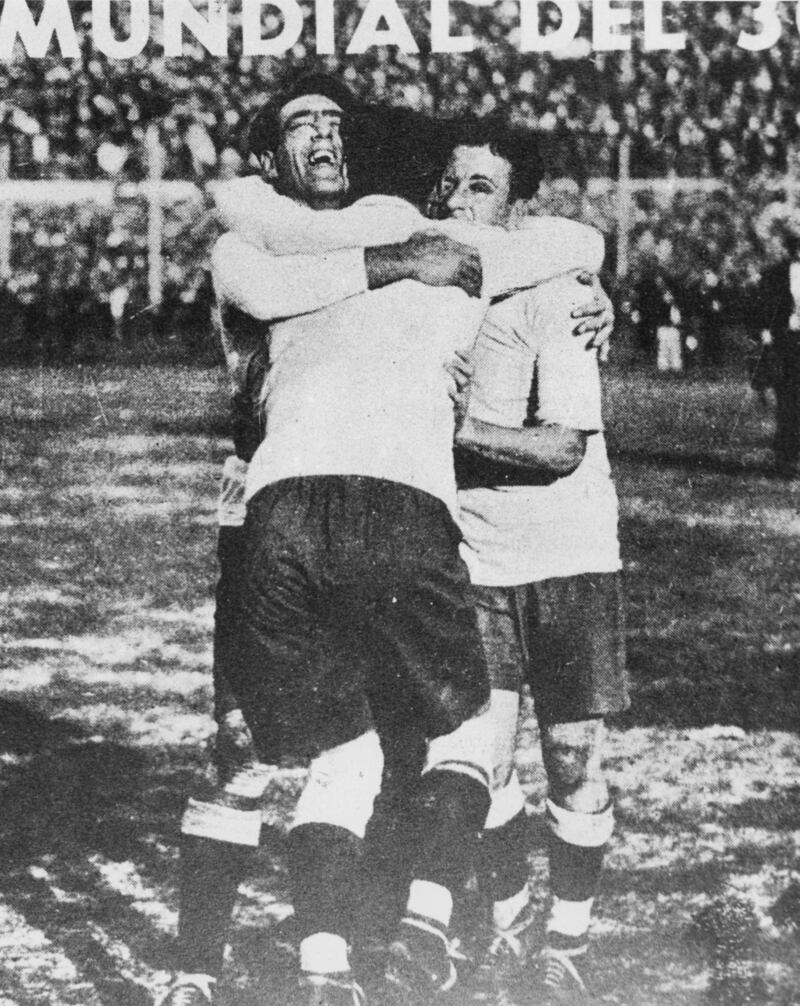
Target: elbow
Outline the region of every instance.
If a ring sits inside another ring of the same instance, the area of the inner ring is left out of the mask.
[[[235,205],[234,194],[231,190],[230,183],[223,183],[215,188],[213,195],[215,207],[218,219],[225,230],[231,230],[235,229]]]
[[[252,210],[253,202],[260,193],[253,188],[253,177],[234,179],[218,183],[213,190],[213,197],[218,218],[225,230],[234,231],[241,229],[246,223]]]
[[[211,253],[210,260],[212,275],[215,279],[224,276],[226,264],[230,261],[233,252],[238,243],[235,237],[229,233],[225,233],[218,238],[214,244]]]
[[[586,449],[586,434],[577,432],[564,438],[563,442],[553,456],[550,467],[553,475],[557,478],[563,478],[575,472],[584,458]]]
[[[588,234],[587,241],[587,261],[586,266],[587,270],[593,273],[599,273],[602,268],[605,257],[605,239],[602,233],[594,227],[587,227]]]

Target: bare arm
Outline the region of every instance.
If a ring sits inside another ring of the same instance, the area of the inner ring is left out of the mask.
[[[364,255],[369,289],[376,289],[404,279],[416,280],[426,285],[439,287],[452,286],[460,287],[472,297],[481,296],[482,270],[480,256],[474,247],[454,240],[444,234],[426,231],[416,233],[403,242],[365,249]]]
[[[553,480],[571,474],[578,466],[585,455],[587,434],[558,424],[544,424],[520,428],[508,428],[470,418],[468,414],[455,437],[456,446],[470,451],[485,460],[520,470],[514,482],[530,480],[528,476]]]
[[[587,353],[579,341],[573,338],[571,312],[583,299],[583,288],[572,276],[556,278],[490,309],[476,344],[473,384],[465,416],[455,438],[459,463],[460,485],[546,484],[573,473],[584,458],[589,435],[602,429],[599,377],[594,353]],[[519,419],[519,426],[501,425],[511,402],[512,414],[521,415],[520,402],[526,400],[534,379],[538,406],[535,421],[529,424]]]

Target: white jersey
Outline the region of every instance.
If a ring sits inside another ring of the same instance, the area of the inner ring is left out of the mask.
[[[325,309],[275,324],[271,332],[269,369],[264,396],[267,435],[250,462],[247,489],[248,499],[268,483],[295,476],[358,475],[388,480],[411,486],[442,499],[455,515],[456,501],[452,456],[454,421],[445,367],[457,348],[472,343],[486,305],[455,288],[436,289],[405,280]]]
[[[520,486],[472,489],[459,491],[459,521],[465,541],[461,549],[474,583],[491,586],[511,586],[591,572],[612,572],[621,568],[617,532],[618,508],[602,431],[601,390],[596,352],[585,350],[581,340],[572,336],[571,310],[585,300],[585,289],[572,278],[561,277],[491,306],[475,346],[475,371],[469,401],[469,413],[474,419],[514,429],[524,425],[533,399],[535,421],[561,425],[588,433],[585,457],[573,473],[546,486]]]
[[[369,197],[342,211],[315,211],[286,199],[255,178],[228,183],[217,195],[226,223],[237,230],[218,241],[212,263],[217,294],[259,320],[271,321],[269,372],[265,387],[266,438],[254,455],[248,473],[247,498],[271,482],[295,476],[360,475],[400,482],[440,498],[456,514],[456,500],[452,458],[453,415],[445,367],[457,349],[471,346],[493,294],[529,285],[569,268],[600,268],[604,243],[596,231],[571,222],[546,218],[513,234],[497,228],[478,228],[454,221],[439,224],[440,229],[479,248],[484,266],[484,300],[473,299],[456,287],[434,288],[409,280],[368,292],[362,247],[405,240],[414,232],[432,226],[409,204],[392,197]]]

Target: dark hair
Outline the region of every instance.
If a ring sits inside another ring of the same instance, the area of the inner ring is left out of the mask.
[[[497,113],[482,117],[469,116],[461,120],[454,145],[462,145],[472,147],[488,147],[493,154],[506,160],[511,166],[511,199],[531,199],[538,191],[544,172],[543,163],[537,138],[532,131],[510,125],[504,115]]]
[[[278,92],[266,101],[250,121],[245,138],[245,152],[260,158],[275,151],[280,141],[280,112],[288,102],[303,95],[318,94],[328,98],[337,104],[346,115],[352,114],[358,106],[357,99],[347,86],[334,76],[319,72],[305,72],[287,80]]]

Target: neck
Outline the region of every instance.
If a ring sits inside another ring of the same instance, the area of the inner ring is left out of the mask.
[[[334,210],[341,209],[344,201],[340,195],[331,195],[325,196],[321,195],[309,197],[305,199],[297,199],[296,201],[303,203],[314,210]]]
[[[341,209],[344,204],[345,196],[340,193],[307,193],[302,195],[292,191],[281,183],[280,177],[268,179],[269,184],[273,185],[276,192],[289,198],[300,205],[306,206],[314,210],[332,210]]]

